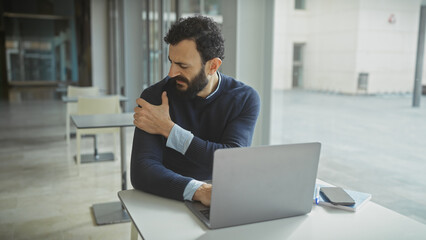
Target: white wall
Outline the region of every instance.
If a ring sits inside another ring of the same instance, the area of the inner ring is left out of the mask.
[[[421,0],[415,0],[406,1],[396,0],[389,0],[385,1],[377,0],[361,0],[357,56],[357,72],[369,72],[369,77],[368,92],[372,93],[401,92],[409,92],[413,91],[418,29]],[[395,16],[395,23],[389,23],[388,20],[392,14]]]
[[[276,0],[275,3],[274,14],[275,18],[274,27],[274,39],[273,64],[272,68],[273,74],[273,89],[288,89],[292,87],[292,75],[293,53],[293,43],[303,43],[307,41],[309,30],[308,21],[309,11],[299,10],[294,10],[294,1],[280,0]],[[310,0],[306,0],[307,4],[309,5]]]
[[[90,8],[91,14],[91,37],[92,61],[92,78],[93,86],[97,86],[104,93],[109,93],[108,84],[109,79],[108,64],[109,64],[108,57],[108,30],[107,25],[108,21],[107,14],[107,1],[103,0],[91,0],[91,4]]]
[[[421,0],[344,0],[306,0],[306,10],[294,10],[294,1],[276,0],[275,7],[275,25],[273,73],[273,88],[278,89],[287,89],[292,88],[293,43],[305,43],[303,87],[309,89],[347,93],[353,94],[358,93],[358,73],[363,72],[369,72],[368,93],[397,92],[411,92],[413,87],[419,16]],[[388,21],[391,14],[395,15],[396,22],[392,25]],[[423,70],[426,77],[426,66]],[[424,86],[426,81],[422,80]]]
[[[356,36],[358,4],[358,0],[347,1],[331,0],[324,1],[314,0],[306,0],[306,10],[294,10],[294,1],[276,0],[275,7],[275,26],[273,74],[273,85],[274,89],[292,89],[293,47],[294,43],[305,43],[304,52],[304,68],[303,87],[306,89],[317,89],[335,91],[348,91],[348,88],[354,88]]]
[[[329,0],[327,1],[311,1],[307,7],[310,12],[309,24],[310,28],[305,54],[305,63],[304,87],[308,89],[315,89],[328,91],[349,92],[354,89],[356,85],[355,78],[356,53],[358,18],[358,0],[345,1],[335,0]]]

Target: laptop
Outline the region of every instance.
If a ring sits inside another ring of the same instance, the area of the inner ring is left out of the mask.
[[[214,229],[265,221],[307,214],[311,211],[318,167],[321,143],[302,143],[297,144],[225,149],[215,150],[214,157],[212,181],[213,186],[211,204],[209,208],[196,201],[185,201],[186,206],[210,229]]]

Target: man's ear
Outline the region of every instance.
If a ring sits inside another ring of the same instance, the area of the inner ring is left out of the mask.
[[[219,58],[214,58],[210,60],[206,63],[208,75],[212,75],[213,74],[218,70],[222,63],[222,60]]]

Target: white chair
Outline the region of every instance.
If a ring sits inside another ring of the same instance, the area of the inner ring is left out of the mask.
[[[120,103],[119,100],[119,96],[106,96],[104,97],[79,97],[77,104],[77,115],[103,114],[110,114],[121,113]],[[121,128],[92,128],[88,129],[76,129],[76,149],[77,165],[80,166],[81,160],[81,151],[80,147],[82,135],[91,134],[109,133],[113,133],[114,143],[114,156],[117,156],[116,149],[116,139]]]
[[[99,95],[99,88],[97,87],[84,87],[68,86],[67,91],[67,96],[69,97],[90,96],[95,96]],[[77,102],[68,102],[66,105],[66,136],[67,144],[69,147],[70,141],[70,116],[74,114],[77,114]]]

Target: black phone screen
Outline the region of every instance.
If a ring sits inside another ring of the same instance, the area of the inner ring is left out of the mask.
[[[339,205],[345,205],[345,206],[349,205],[353,205],[356,203],[355,202],[351,196],[345,192],[342,188],[338,187],[321,187],[320,192],[324,198],[331,202],[332,204]]]

